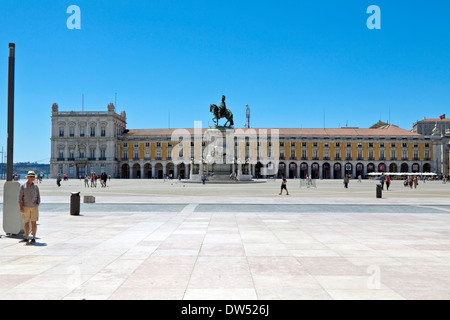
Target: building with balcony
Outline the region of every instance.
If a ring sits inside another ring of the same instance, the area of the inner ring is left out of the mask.
[[[51,177],[65,173],[73,179],[88,174],[105,172],[115,178],[136,179],[162,179],[167,175],[173,178],[199,179],[202,174],[220,173],[225,175],[235,172],[241,178],[259,178],[283,175],[290,178],[341,179],[346,175],[367,177],[370,172],[431,172],[448,175],[448,138],[436,130],[429,136],[402,129],[394,125],[383,124],[370,128],[345,127],[332,129],[304,128],[242,128],[217,130],[213,128],[143,129],[126,129],[126,113],[116,114],[113,103],[108,105],[108,112],[60,112],[54,103],[52,113]]]

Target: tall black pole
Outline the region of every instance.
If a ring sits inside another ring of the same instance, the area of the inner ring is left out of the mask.
[[[8,79],[8,125],[7,148],[7,181],[13,181],[13,143],[14,121],[14,77],[15,69],[14,71],[15,61],[15,43],[9,43],[9,56]]]

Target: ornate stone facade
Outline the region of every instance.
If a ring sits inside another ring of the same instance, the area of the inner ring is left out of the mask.
[[[68,174],[70,178],[77,178],[86,174],[105,172],[112,177],[137,179],[162,178],[166,176],[197,179],[203,174],[235,172],[242,179],[256,177],[278,176],[282,174],[290,178],[303,178],[307,176],[320,179],[342,179],[346,173],[355,178],[359,176],[366,177],[369,172],[431,172],[448,175],[450,135],[442,134],[437,128],[430,137],[402,129],[393,125],[383,125],[367,129],[356,128],[316,129],[283,128],[273,129],[228,129],[219,140],[210,138],[210,129],[199,128],[181,129],[126,129],[126,113],[117,114],[113,104],[108,105],[108,111],[100,112],[59,111],[56,103],[52,106],[51,169],[51,177],[56,177],[58,173]]]

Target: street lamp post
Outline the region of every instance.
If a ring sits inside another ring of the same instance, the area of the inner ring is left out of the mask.
[[[8,77],[8,125],[7,148],[7,181],[13,181],[13,142],[14,120],[14,77],[15,69],[14,71],[15,61],[15,43],[9,43],[9,54]]]

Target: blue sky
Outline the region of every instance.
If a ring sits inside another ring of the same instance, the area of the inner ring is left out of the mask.
[[[129,1],[41,0],[25,1],[0,0],[0,148],[7,146],[7,88],[8,42],[15,42],[16,48],[14,161],[36,161],[48,164],[50,156],[51,104],[57,102],[61,111],[81,110],[83,94],[85,111],[106,111],[108,103],[114,101],[117,93],[117,112],[126,110],[129,129],[194,127],[194,121],[203,121],[204,128],[212,124],[209,108],[210,103],[219,104],[223,93],[226,97],[227,106],[234,114],[236,128],[245,124],[245,104],[251,106],[251,127],[270,127],[335,128],[341,126],[369,127],[380,119],[409,130],[413,122],[425,118],[435,118],[444,113],[449,114],[450,90],[450,29],[448,22],[449,1],[383,1],[379,0],[313,1],[233,1],[141,0]],[[369,30],[365,23],[370,16],[366,11],[371,4],[381,8],[381,30]],[[66,11],[70,5],[77,5],[81,11],[81,30],[69,30],[66,23],[70,15]]]

